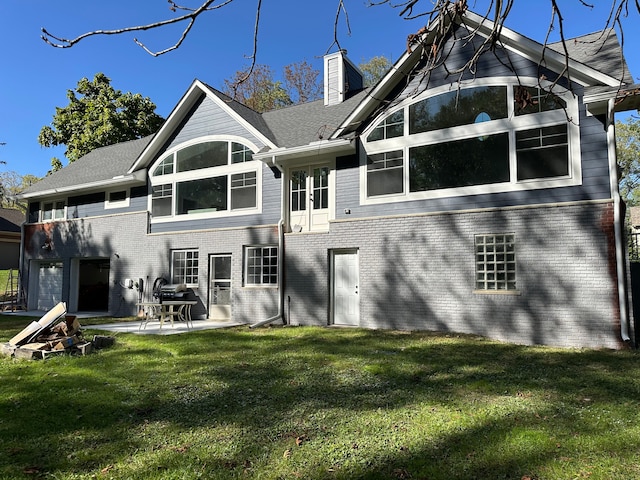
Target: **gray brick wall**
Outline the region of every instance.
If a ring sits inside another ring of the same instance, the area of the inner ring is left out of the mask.
[[[619,322],[611,243],[612,205],[606,202],[393,217],[334,222],[328,234],[286,235],[287,264],[285,298],[289,301],[291,324],[328,324],[330,287],[329,250],[343,248],[357,248],[359,252],[360,284],[360,325],[369,328],[390,328],[408,330],[431,330],[477,334],[514,343],[619,348]],[[519,295],[474,293],[475,265],[474,237],[481,234],[514,233],[516,238],[517,282]]]
[[[137,292],[118,286],[126,278],[143,279],[147,285],[148,299],[155,278],[162,276],[169,280],[172,249],[199,249],[199,284],[196,291],[201,303],[194,311],[194,316],[203,316],[208,299],[208,258],[210,254],[232,254],[232,288],[233,302],[232,313],[235,320],[252,323],[276,314],[278,310],[278,288],[247,288],[242,285],[243,249],[244,245],[277,244],[277,228],[272,226],[220,229],[147,235],[147,213],[138,214],[114,215],[47,224],[34,228],[27,241],[29,246],[26,255],[26,260],[60,260],[64,263],[63,301],[69,301],[71,263],[73,258],[110,258],[110,293],[109,310],[112,315],[119,316],[133,315],[136,311]],[[47,228],[54,245],[51,251],[40,249],[45,233],[40,227]]]

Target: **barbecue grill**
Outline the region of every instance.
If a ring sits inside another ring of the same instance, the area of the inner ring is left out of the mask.
[[[159,292],[159,301],[161,302],[164,300],[174,300],[183,299],[187,294],[187,288],[185,284],[167,284],[160,287]]]

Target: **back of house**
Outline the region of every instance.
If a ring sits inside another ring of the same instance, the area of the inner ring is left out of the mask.
[[[98,149],[27,190],[22,196],[30,202],[22,262],[30,309],[47,309],[62,299],[72,312],[102,310],[119,316],[134,315],[140,300],[150,301],[155,280],[188,287],[198,301],[192,316],[258,325],[271,322],[471,333],[516,343],[619,348],[636,340],[628,302],[623,234],[623,208],[617,186],[613,112],[638,107],[637,89],[622,59],[620,46],[613,31],[569,41],[570,59],[565,58],[561,45],[544,46],[505,28],[495,47],[468,66],[477,47],[490,35],[492,23],[470,12],[445,18],[446,29],[427,29],[417,37],[386,76],[374,88],[362,89],[362,76],[343,50],[326,56],[323,100],[258,114],[197,79],[191,84],[157,135]]]

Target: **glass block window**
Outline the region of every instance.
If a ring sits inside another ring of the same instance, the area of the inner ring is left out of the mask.
[[[246,247],[245,254],[245,285],[249,286],[270,285],[274,286],[278,284],[278,249],[274,246],[260,246],[256,247]]]
[[[475,269],[476,273],[475,286],[476,290],[494,291],[501,290],[516,290],[516,271],[515,234],[484,234],[475,236]]]
[[[182,284],[194,286],[198,285],[198,250],[174,250],[172,253],[172,274],[171,272],[172,283],[177,284]]]

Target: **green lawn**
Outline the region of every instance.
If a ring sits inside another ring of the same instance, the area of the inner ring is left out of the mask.
[[[567,350],[507,345],[475,337],[351,329],[275,327],[252,330],[239,328],[166,336],[117,335],[115,346],[85,357],[62,356],[37,362],[0,357],[0,479],[38,478],[57,479],[448,479],[640,479],[640,356],[632,351]],[[5,341],[33,319],[0,316],[0,343]],[[92,331],[85,321],[85,336],[103,332]]]
[[[9,275],[9,270],[0,270],[0,301],[3,301],[5,298],[5,293],[7,286],[7,282]],[[14,275],[18,273],[14,271]]]

